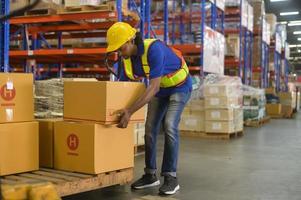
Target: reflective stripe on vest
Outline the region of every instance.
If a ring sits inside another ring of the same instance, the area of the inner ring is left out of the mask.
[[[176,55],[181,59],[182,64],[181,68],[169,74],[165,75],[161,77],[160,87],[163,88],[174,87],[179,85],[185,81],[189,74],[189,70],[185,61],[180,51],[179,51],[175,49],[171,48]],[[152,43],[156,41],[156,39],[145,39],[144,42],[144,53],[141,57],[142,62],[142,66],[146,77],[150,76],[149,75],[150,69],[147,58],[148,54],[149,47],[150,47]],[[124,70],[127,77],[131,80],[141,80],[141,77],[139,77],[134,75],[133,66],[130,58],[126,59],[123,59],[124,66]]]

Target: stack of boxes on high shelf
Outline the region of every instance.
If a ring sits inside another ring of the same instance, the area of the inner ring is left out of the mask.
[[[204,87],[200,87],[203,91],[203,95],[201,95],[201,98],[196,98],[190,101],[184,111],[180,125],[180,130],[185,131],[204,132],[208,133],[213,133],[228,134],[243,131],[243,120],[242,97],[242,88],[241,79],[234,77],[208,75],[205,80]]]
[[[126,129],[120,129],[115,126],[119,118],[118,110],[128,107],[131,104],[144,92],[145,86],[141,83],[111,82],[85,81],[66,81],[64,84],[64,120],[56,119],[40,120],[40,166],[76,172],[80,172],[90,174],[96,174],[133,167],[134,163],[134,151],[133,130],[134,122],[143,122],[145,117],[145,110],[142,109],[136,112],[131,118],[132,121]]]

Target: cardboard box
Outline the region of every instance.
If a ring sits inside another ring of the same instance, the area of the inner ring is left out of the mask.
[[[205,109],[211,109],[228,108],[232,108],[236,106],[242,105],[242,100],[239,99],[239,97],[206,97],[205,100]]]
[[[281,113],[285,116],[290,116],[293,112],[293,108],[289,105],[281,105]]]
[[[234,110],[232,109],[208,109],[205,111],[206,115],[206,121],[230,121],[234,120]]]
[[[253,40],[252,57],[252,65],[256,67],[260,67],[261,65],[261,45],[262,37],[260,36],[255,36]]]
[[[33,74],[15,73],[0,73],[0,123],[15,122],[19,122],[34,121],[34,114],[33,91]]]
[[[24,122],[22,123],[10,123],[0,124],[0,176],[20,173],[37,170],[39,169],[39,155],[38,122]]]
[[[62,119],[40,119],[39,121],[38,119],[39,125],[39,159],[40,167],[42,167],[53,168],[54,158],[54,124],[59,121],[62,121]]]
[[[254,16],[254,25],[255,29],[256,27],[260,28],[261,26],[261,20],[263,15],[264,17],[265,13],[265,5],[264,1],[253,1],[255,0],[251,1],[250,3],[253,8],[254,14],[253,12]]]
[[[235,108],[234,111],[234,124],[235,130],[236,132],[243,131],[244,123],[244,112],[242,108]]]
[[[294,105],[294,104],[296,96],[292,94],[295,94],[291,92],[279,92],[278,95],[281,104],[287,106],[291,106],[293,109]]]
[[[232,56],[238,58],[239,58],[240,42],[240,40],[239,35],[229,35],[228,37],[227,35],[226,42],[226,48],[225,55],[228,56]]]
[[[233,96],[237,95],[236,92],[236,91],[240,90],[241,85],[237,85],[223,84],[214,84],[210,85],[205,85],[204,88],[204,96],[207,97],[220,97]]]
[[[266,88],[265,91],[266,94],[274,94],[275,96],[276,92],[276,91],[274,87],[270,87],[272,88]]]
[[[115,126],[109,126],[87,122],[70,122],[64,121],[55,123],[54,152],[54,166],[56,169],[91,174],[96,174],[134,167],[134,159],[133,124],[131,124],[125,129],[120,129]]]
[[[120,110],[128,107],[132,105],[145,91],[145,87],[143,83],[131,82],[111,82],[107,81],[87,82],[84,81],[80,82],[72,82],[66,81],[64,84],[64,119],[68,120],[85,121],[91,121],[100,122],[106,124],[110,124],[117,123],[119,119],[118,113],[115,113]],[[131,121],[140,122],[144,122],[145,118],[145,108],[143,107],[131,116]]]
[[[20,9],[23,7],[27,6],[29,4],[29,0],[10,0],[10,12]]]
[[[282,108],[281,104],[266,104],[266,111],[268,115],[280,115],[282,112]]]
[[[234,123],[233,121],[206,121],[206,127],[205,129],[207,133],[231,133],[235,132],[235,128]]]
[[[271,30],[270,28],[271,34],[271,35],[275,35],[274,34],[276,31],[277,20],[277,16],[275,14],[271,13],[267,13],[266,16],[267,23],[271,25]]]
[[[179,130],[185,131],[189,131],[204,132],[205,130],[205,118],[203,117],[196,116],[194,115],[190,115],[192,116],[188,116],[182,117],[181,121],[179,125]]]
[[[188,108],[192,111],[204,111],[204,106],[205,108],[204,104],[205,104],[203,99],[198,99],[200,100],[193,100],[189,101],[189,104],[185,107],[190,107]]]

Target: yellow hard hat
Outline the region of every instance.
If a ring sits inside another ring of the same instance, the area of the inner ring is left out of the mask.
[[[137,30],[127,23],[123,22],[116,22],[108,29],[107,34],[107,41],[108,45],[106,51],[108,52],[112,52],[117,50],[124,44],[130,40],[134,37],[137,31]]]

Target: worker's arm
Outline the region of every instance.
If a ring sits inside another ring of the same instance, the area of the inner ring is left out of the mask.
[[[149,80],[151,81],[149,85],[145,91],[132,106],[121,111],[121,118],[119,123],[117,127],[122,128],[126,128],[129,122],[131,115],[147,104],[158,92],[160,89],[160,85],[161,77],[160,77]]]

